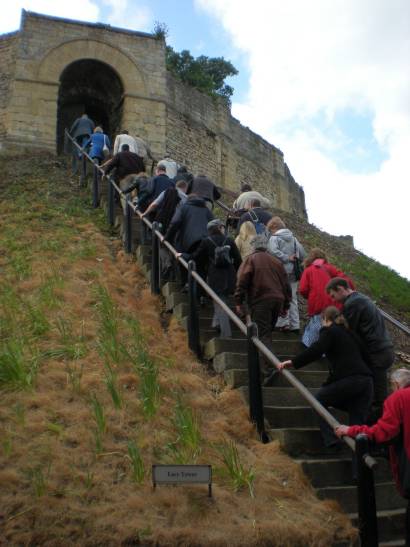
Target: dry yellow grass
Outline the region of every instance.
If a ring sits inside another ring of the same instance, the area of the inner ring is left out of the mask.
[[[265,445],[258,443],[245,406],[237,392],[226,389],[218,377],[211,377],[187,349],[186,335],[173,318],[165,331],[160,316],[161,300],[152,296],[135,263],[127,257],[116,243],[105,237],[94,223],[85,221],[78,212],[77,218],[59,218],[58,226],[67,228],[63,253],[61,237],[55,250],[36,251],[31,261],[31,273],[15,282],[18,294],[37,303],[39,291],[54,270],[63,280],[52,289],[53,299],[41,304],[50,328],[30,342],[43,353],[62,346],[61,324],[66,326],[82,352],[74,358],[58,355],[43,357],[33,389],[0,393],[0,545],[88,546],[102,545],[221,546],[330,546],[337,540],[354,539],[355,533],[348,520],[333,503],[319,501],[297,465],[280,451],[276,443]],[[151,359],[159,367],[160,405],[154,417],[144,416],[139,390],[142,380],[128,359],[120,359],[114,366],[123,403],[121,409],[116,409],[106,386],[103,357],[96,344],[102,332],[96,287],[105,287],[119,313],[120,341],[132,349],[132,319],[140,325],[141,339],[137,341],[147,348]],[[191,409],[198,422],[201,436],[200,451],[194,462],[212,464],[215,471],[213,498],[208,500],[205,486],[159,487],[153,492],[150,477],[151,464],[172,461],[171,444],[177,442],[175,410],[178,399]],[[254,470],[254,498],[246,488],[236,492],[221,471],[223,466],[218,446],[225,441],[236,442],[242,463]],[[102,436],[102,451],[96,450],[95,425],[90,398],[94,392],[105,410],[106,431]],[[147,475],[141,484],[133,482],[127,446],[133,440],[139,447]],[[28,226],[15,224],[23,239],[39,246],[37,225],[34,221]],[[9,205],[0,205],[3,226],[10,230],[12,213],[8,216]],[[65,198],[64,173],[55,170],[53,183],[58,185]],[[41,229],[41,245],[53,239],[53,231]],[[40,203],[33,211],[47,213],[49,209]],[[94,247],[78,254],[78,249],[91,242]]]

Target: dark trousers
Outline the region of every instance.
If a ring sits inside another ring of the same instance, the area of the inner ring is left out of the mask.
[[[316,395],[317,400],[326,408],[331,407],[342,410],[347,411],[349,415],[349,425],[360,425],[365,423],[373,398],[373,382],[371,377],[358,375],[348,377],[331,383],[322,387]],[[325,446],[329,447],[337,442],[337,438],[334,434],[332,429],[323,419],[319,418],[319,423]]]
[[[381,407],[388,394],[388,388],[387,373],[394,361],[394,353],[393,349],[389,348],[376,353],[369,354],[373,365],[372,369],[374,376],[374,405]]]
[[[406,541],[405,545],[406,547],[410,547],[410,500],[408,500],[408,502],[406,514],[406,520],[405,524],[406,532]]]
[[[256,323],[258,330],[258,335],[262,342],[272,351],[272,332],[282,308],[283,302],[279,300],[267,299],[256,303],[251,306],[251,314],[252,320]],[[263,377],[267,377],[274,368],[274,366],[262,355],[260,355],[260,363],[261,373]]]

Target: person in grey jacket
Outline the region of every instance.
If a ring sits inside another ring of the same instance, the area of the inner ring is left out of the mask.
[[[70,130],[70,134],[76,141],[82,148],[86,142],[93,133],[95,126],[94,122],[86,115],[88,114],[83,114],[82,116],[76,119],[72,125]]]
[[[285,317],[280,317],[275,326],[284,331],[299,332],[300,328],[300,324],[297,295],[298,285],[294,272],[294,261],[295,257],[299,258],[302,262],[306,255],[304,248],[291,231],[287,229],[281,217],[275,216],[268,222],[267,227],[271,234],[272,234],[268,242],[268,252],[281,261],[287,274],[292,291],[292,297],[288,313]]]
[[[220,199],[221,195],[214,183],[204,175],[197,175],[193,180],[188,187],[188,194],[195,194],[199,197],[205,200],[206,206],[211,210],[213,209],[214,201]]]
[[[81,117],[77,118],[72,125],[69,132],[71,137],[75,140],[80,147],[83,148],[93,133],[95,126],[94,122],[84,113]],[[73,144],[72,149],[72,168],[73,174],[77,172],[78,168],[78,160],[82,158],[82,153],[80,150],[79,152]]]

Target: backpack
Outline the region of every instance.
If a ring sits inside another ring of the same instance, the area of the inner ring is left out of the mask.
[[[298,251],[296,242],[296,238],[294,238],[294,253],[295,257],[293,263],[294,273],[296,281],[298,281],[301,279],[303,271],[303,264],[299,256],[298,255]]]
[[[250,219],[254,226],[256,231],[256,234],[265,236],[267,242],[269,240],[270,236],[270,234],[266,226],[259,219],[255,212],[251,210],[248,211],[248,212]]]
[[[227,238],[223,241],[222,245],[217,245],[214,240],[210,237],[207,238],[215,245],[213,262],[216,268],[225,268],[229,267],[232,263],[232,259],[230,255],[230,246],[225,244],[227,240]]]

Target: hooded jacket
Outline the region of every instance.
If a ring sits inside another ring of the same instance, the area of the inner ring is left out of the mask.
[[[296,254],[300,260],[304,259],[306,255],[304,248],[289,229],[285,228],[276,231],[270,238],[268,244],[268,252],[277,258],[283,263],[285,270],[289,276],[294,276],[294,266],[293,262],[289,260],[289,256]]]
[[[195,194],[200,197],[212,203],[217,200],[221,197],[220,193],[213,182],[205,176],[198,176],[193,179],[193,181],[189,184],[187,194]]]
[[[206,206],[204,199],[192,197],[188,199],[184,205],[176,211],[174,215],[164,238],[171,243],[178,232],[177,243],[178,250],[185,252],[191,252],[192,246],[208,236],[207,225],[209,221],[213,220],[213,215]]]
[[[330,279],[334,277],[341,277],[347,280],[351,288],[354,289],[354,284],[344,273],[331,264],[327,263],[324,259],[318,258],[309,266],[303,272],[299,286],[299,291],[302,296],[308,300],[308,315],[313,316],[321,313],[327,306],[335,306],[340,309],[344,306],[333,301],[326,291],[326,286]]]

